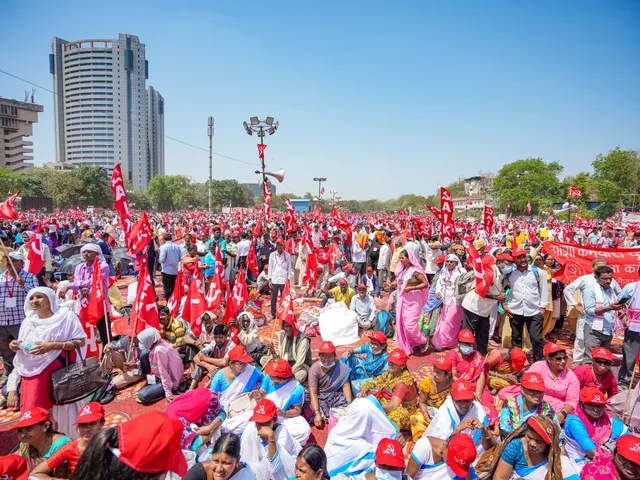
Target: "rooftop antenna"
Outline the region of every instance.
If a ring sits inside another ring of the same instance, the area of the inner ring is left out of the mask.
[[[29,100],[29,93],[26,89],[25,91],[25,95],[24,102],[28,102]]]
[[[35,103],[34,99],[35,95],[36,88],[32,88],[31,99],[31,103]]]

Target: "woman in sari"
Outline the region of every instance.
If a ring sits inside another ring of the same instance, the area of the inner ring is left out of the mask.
[[[637,480],[640,476],[640,437],[632,434],[628,434],[620,437],[616,444],[616,448],[613,454],[605,450],[599,449],[593,461],[585,465],[580,474],[580,480]]]
[[[309,381],[308,396],[314,415],[313,420],[316,427],[321,428],[328,419],[332,408],[345,407],[352,402],[352,393],[349,378],[351,370],[346,364],[337,358],[335,347],[332,342],[324,341],[319,348],[319,360],[313,364],[309,372]]]
[[[486,384],[486,364],[484,356],[476,350],[475,339],[472,332],[467,329],[459,331],[458,338],[458,348],[449,351],[446,356],[452,363],[452,371],[454,380],[460,379],[465,380],[473,385],[476,400],[481,402],[490,420],[490,425],[494,425],[498,419],[498,413],[495,407],[493,397],[489,391]]]
[[[450,254],[446,258],[445,267],[440,273],[435,289],[437,298],[443,300],[443,306],[440,318],[438,322],[433,340],[434,347],[441,350],[455,348],[457,344],[457,335],[460,330],[462,322],[463,309],[455,294],[455,286],[457,278],[467,271],[461,266],[459,258],[456,255]]]
[[[428,346],[431,342],[432,337],[435,333],[442,309],[443,302],[441,298],[437,298],[435,289],[430,289],[426,305],[423,305],[419,322],[419,326],[426,339],[426,345]],[[437,284],[445,259],[444,255],[441,255],[433,262],[437,265],[438,269],[432,280],[433,284]]]
[[[453,380],[452,375],[452,363],[447,357],[438,357],[434,362],[434,370],[433,374],[424,378],[419,386],[419,411],[412,415],[410,419],[412,438],[415,442],[423,435],[437,410],[444,402],[450,393]]]
[[[528,480],[578,480],[578,476],[569,459],[561,454],[560,439],[560,426],[547,416],[535,415],[530,417],[519,427],[515,430],[502,442],[496,445],[482,455],[475,467],[475,471],[480,474],[484,473],[489,475],[494,480],[507,480],[511,478],[520,478]]]
[[[389,365],[387,371],[375,379],[363,383],[360,398],[371,394],[378,399],[384,411],[397,428],[401,430],[410,428],[410,417],[418,411],[417,390],[413,379],[407,367],[408,356],[402,349],[396,348],[389,354],[388,361]]]
[[[488,385],[489,389],[497,391],[501,390],[502,388],[518,384],[518,379],[521,375],[527,362],[527,358],[525,352],[517,346],[511,349],[499,348],[491,349],[486,356],[486,370]]]
[[[190,244],[188,248],[187,254],[184,255],[181,260],[183,266],[183,270],[185,285],[189,286],[194,275],[199,275],[200,273],[198,267],[198,253],[196,244]]]
[[[369,335],[370,343],[357,347],[351,349],[347,351],[346,363],[351,369],[350,379],[353,393],[356,397],[359,393],[363,382],[370,380],[382,374],[387,368],[388,364],[387,360],[388,356],[387,349],[387,336],[381,331],[377,331]],[[357,356],[364,355],[364,357]]]
[[[402,250],[399,256],[399,260],[395,270],[397,286],[396,327],[396,339],[398,348],[400,348],[408,355],[412,354],[415,347],[424,346],[426,340],[419,326],[419,321],[422,307],[428,300],[429,287],[425,271],[421,266],[413,251]]]

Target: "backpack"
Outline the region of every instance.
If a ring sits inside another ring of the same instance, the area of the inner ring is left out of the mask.
[[[387,338],[393,338],[395,334],[395,330],[394,326],[395,320],[394,316],[387,311],[379,311],[376,316],[373,329],[376,331],[378,330],[383,332]]]

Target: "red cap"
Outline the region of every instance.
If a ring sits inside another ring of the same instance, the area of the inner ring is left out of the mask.
[[[543,377],[540,374],[532,372],[527,372],[522,376],[521,383],[522,387],[526,388],[530,390],[545,392],[545,385]]]
[[[460,379],[453,382],[451,389],[451,395],[454,400],[473,400],[475,396],[475,391],[473,387],[470,383],[465,380]]]
[[[90,402],[83,407],[74,425],[77,425],[83,423],[91,423],[101,419],[105,417],[105,411],[102,405],[98,402]]]
[[[335,353],[336,351],[335,347],[333,343],[329,341],[324,341],[321,345],[319,349],[319,353]]]
[[[393,364],[402,366],[406,365],[408,358],[407,354],[401,349],[397,348],[392,350],[389,355],[387,359],[388,362]]]
[[[185,476],[188,469],[186,460],[180,447],[183,425],[179,420],[171,419],[164,413],[157,411],[151,411],[136,417],[118,426],[118,439],[119,449],[110,449],[123,463],[136,471],[143,473],[156,473],[160,471],[171,471],[181,477]]]
[[[607,406],[607,400],[602,392],[596,387],[589,386],[581,389],[579,398],[580,402],[598,406]]]
[[[341,278],[339,281],[339,285],[348,285],[348,282],[346,278]]]
[[[376,465],[389,466],[399,468],[404,468],[404,458],[402,446],[395,440],[384,438],[378,444],[375,455]]]
[[[268,271],[269,266],[268,265],[268,264],[269,263],[265,264],[263,269],[266,271]]]
[[[285,244],[284,239],[280,238],[278,238],[275,243],[277,244],[275,245],[282,245],[284,246]]]
[[[371,266],[367,266],[366,269],[367,272],[373,272],[373,267]]]
[[[370,335],[368,337],[371,341],[382,344],[387,344],[388,340],[386,336],[382,331],[378,330],[379,331],[376,331]]]
[[[228,358],[232,361],[236,361],[246,363],[251,363],[254,361],[252,357],[248,355],[243,345],[237,345],[231,349],[228,354]]]
[[[366,292],[367,288],[367,285],[364,283],[360,283],[357,288],[358,288],[359,291],[362,290]]]
[[[521,348],[515,347],[511,350],[510,355],[512,367],[516,372],[518,372],[523,369],[527,361],[527,357],[525,352]]]
[[[526,253],[524,250],[520,249],[516,249],[514,250],[513,250],[511,255],[514,259],[517,257],[526,255]]]
[[[597,347],[592,350],[592,358],[596,359],[601,359],[609,361],[612,361],[613,359],[611,352],[606,348],[602,347]]]
[[[552,342],[550,342],[546,344],[545,343],[543,351],[545,357],[549,355],[560,351],[566,351],[566,348]]]
[[[446,258],[444,255],[441,255],[437,257],[434,263],[436,264],[443,263],[445,262]]]
[[[444,371],[451,372],[452,370],[452,363],[450,359],[446,357],[442,356],[444,357],[438,357],[438,358],[434,360],[433,365],[439,369]]]
[[[459,332],[458,336],[458,340],[463,343],[475,344],[475,339],[473,334],[470,330],[466,329],[464,329]]]
[[[49,411],[43,408],[39,407],[34,407],[29,410],[23,411],[20,419],[13,429],[17,429],[31,426],[36,425],[42,422],[50,420],[50,416]]]
[[[27,462],[24,457],[16,455],[9,455],[0,457],[0,473],[5,475],[1,478],[6,478],[9,480],[27,480],[29,476],[27,469]]]
[[[496,256],[496,260],[502,260],[509,261],[513,261],[513,257],[510,254],[506,253],[501,253]]]
[[[473,463],[476,459],[476,448],[473,439],[470,435],[461,433],[455,435],[450,439],[448,448],[446,461],[449,467],[456,476],[463,478],[467,477]]]
[[[640,437],[632,434],[627,434],[620,437],[617,441],[616,446],[616,450],[621,456],[630,461],[636,463],[634,464],[640,465]]]
[[[276,406],[273,401],[266,398],[262,400],[254,407],[253,414],[249,420],[249,421],[261,423],[265,423],[277,417],[277,410]]]
[[[526,421],[530,428],[540,435],[543,440],[549,445],[552,443],[551,438],[548,433],[542,426],[541,424],[536,421],[534,417],[529,416]]]
[[[282,359],[278,359],[267,364],[264,370],[265,373],[272,377],[281,378],[289,378],[293,375],[292,368],[287,360]]]

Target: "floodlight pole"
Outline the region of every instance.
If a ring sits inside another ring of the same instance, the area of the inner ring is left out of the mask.
[[[208,125],[209,147],[209,174],[208,197],[208,202],[209,212],[212,213],[212,138],[214,134],[214,119],[211,115],[208,119]]]

